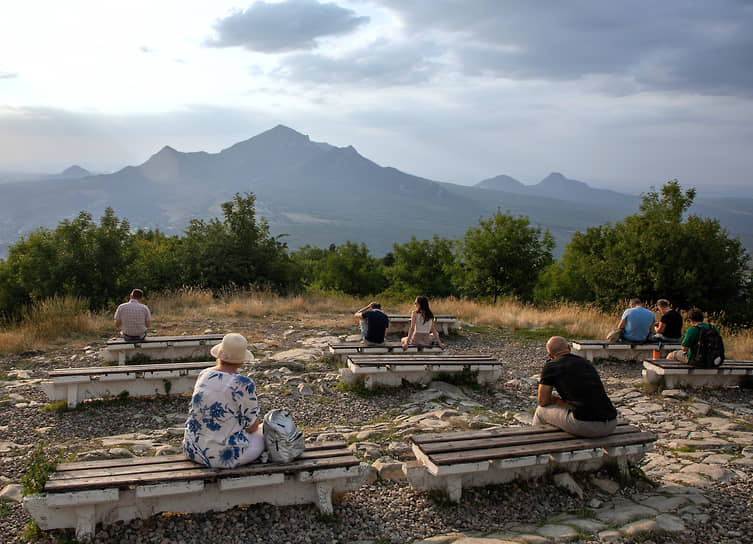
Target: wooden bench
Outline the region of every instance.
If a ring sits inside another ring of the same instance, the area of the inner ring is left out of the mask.
[[[389,326],[388,333],[403,333],[407,333],[409,329],[411,316],[410,314],[394,314],[388,315],[389,321]],[[435,322],[437,330],[442,334],[446,335],[453,331],[460,329],[460,323],[454,315],[435,315]]]
[[[477,381],[482,384],[499,380],[502,363],[490,355],[472,354],[460,355],[438,354],[401,354],[367,355],[351,354],[346,359],[347,367],[339,370],[341,377],[346,384],[352,385],[359,381],[363,381],[367,390],[379,385],[390,386],[400,386],[403,380],[420,384],[429,383],[438,373],[456,373],[465,371],[478,372]]]
[[[573,353],[591,361],[595,358],[604,358],[613,357],[622,360],[642,360],[646,358],[651,358],[654,350],[659,350],[662,355],[666,355],[671,351],[677,350],[681,348],[680,343],[661,343],[661,349],[658,342],[644,343],[618,342],[611,342],[604,340],[573,340],[571,343]]]
[[[197,464],[180,455],[126,458],[59,464],[45,486],[43,493],[24,497],[23,506],[42,529],[75,528],[77,539],[82,540],[93,536],[97,522],[107,524],[152,516],[161,512],[178,512],[195,513],[223,510],[239,505],[265,502],[276,505],[315,503],[323,513],[333,513],[332,496],[356,489],[365,481],[369,467],[355,458],[342,441],[310,444],[299,459],[287,464],[254,463],[233,469],[216,469]]]
[[[346,362],[348,356],[354,354],[367,354],[371,355],[378,354],[422,353],[440,353],[443,351],[437,346],[426,347],[410,346],[403,352],[401,342],[387,342],[383,345],[365,345],[359,342],[340,342],[342,343],[329,344],[329,352],[334,356],[343,362]]]
[[[726,360],[718,368],[696,368],[688,364],[666,359],[645,359],[643,365],[642,376],[647,383],[656,384],[663,383],[666,388],[674,388],[678,386],[711,386],[718,387],[739,385],[748,377],[753,376],[753,361],[745,360]]]
[[[615,463],[624,475],[629,471],[628,463],[638,463],[646,451],[650,451],[657,438],[654,434],[641,431],[636,427],[620,423],[613,434],[602,438],[579,438],[551,426],[519,428],[498,428],[486,430],[437,434],[420,434],[411,436],[412,448],[417,460],[404,465],[404,471],[411,486],[420,491],[435,489],[444,490],[453,502],[459,502],[463,488],[505,483],[517,479],[533,479],[554,471],[594,471],[609,463]]]
[[[211,347],[221,342],[224,335],[220,334],[207,335],[159,336],[148,337],[136,342],[127,341],[120,338],[113,338],[107,341],[105,349],[101,353],[105,361],[118,361],[120,365],[124,365],[128,359],[139,353],[144,355],[151,359],[172,359],[210,357],[209,351]]]
[[[73,408],[83,400],[117,395],[126,390],[130,396],[142,396],[173,393],[180,394],[192,392],[198,374],[204,369],[215,365],[216,361],[204,362],[172,363],[159,364],[59,369],[48,371],[49,379],[41,382],[40,387],[51,401],[67,400],[68,407]]]

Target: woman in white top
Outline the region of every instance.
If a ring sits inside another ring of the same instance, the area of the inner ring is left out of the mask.
[[[434,316],[429,307],[428,299],[422,295],[415,298],[414,309],[411,314],[411,321],[408,336],[401,339],[402,347],[405,350],[409,346],[431,346],[436,343],[441,349],[445,349],[446,345],[442,343],[435,325]]]
[[[194,388],[184,433],[183,448],[185,455],[192,460],[210,467],[233,468],[254,461],[264,451],[264,439],[259,420],[259,408],[254,381],[237,373],[241,365],[254,359],[247,347],[247,340],[242,334],[231,333],[224,336],[221,344],[213,346],[210,353],[217,358],[216,366],[204,370],[200,373]]]

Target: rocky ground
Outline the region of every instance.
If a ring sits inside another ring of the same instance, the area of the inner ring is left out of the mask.
[[[629,542],[726,543],[753,542],[753,484],[753,391],[735,388],[676,390],[652,393],[642,384],[638,362],[602,362],[597,367],[622,417],[659,435],[654,452],[647,454],[641,467],[645,476],[622,488],[609,473],[575,474],[572,479],[551,479],[464,490],[460,505],[449,504],[440,494],[415,492],[401,477],[400,463],[413,459],[406,437],[414,432],[482,428],[492,424],[511,425],[529,424],[535,403],[536,377],[545,359],[544,339],[524,340],[501,331],[471,328],[449,338],[450,351],[491,353],[505,362],[503,377],[496,386],[483,388],[434,383],[426,387],[402,387],[366,395],[340,387],[335,363],[322,355],[337,330],[280,322],[261,331],[253,348],[259,362],[243,369],[257,381],[262,409],[287,407],[309,440],[343,438],[365,462],[373,463],[380,477],[335,504],[335,517],[320,516],[315,506],[276,507],[263,504],[198,515],[172,514],[98,528],[96,542],[165,543],[169,542],[390,543],[416,542],[461,543]],[[20,504],[20,482],[36,445],[79,459],[178,452],[188,400],[185,396],[86,402],[75,410],[46,409],[47,401],[36,384],[50,368],[100,365],[97,353],[103,341],[0,359],[0,541],[22,542],[29,518]],[[239,323],[194,324],[192,332],[239,330]],[[38,535],[39,542],[71,541],[71,532],[53,531]]]

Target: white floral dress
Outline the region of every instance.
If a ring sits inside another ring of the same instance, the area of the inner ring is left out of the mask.
[[[206,369],[200,373],[194,388],[184,432],[183,448],[185,455],[190,459],[210,467],[225,468],[233,468],[239,465],[238,461],[250,444],[245,429],[253,424],[258,417],[259,409],[254,381],[246,376],[219,371],[215,369]]]

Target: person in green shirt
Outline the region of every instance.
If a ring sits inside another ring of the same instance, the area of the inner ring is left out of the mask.
[[[704,322],[704,314],[699,308],[693,308],[688,313],[688,318],[691,325],[686,331],[681,343],[681,350],[670,352],[666,358],[684,363],[688,363],[693,360],[697,347],[700,335],[700,328],[711,328],[712,326]]]

